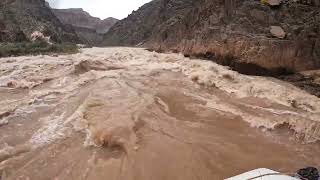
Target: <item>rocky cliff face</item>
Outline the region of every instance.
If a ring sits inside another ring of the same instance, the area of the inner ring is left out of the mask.
[[[50,36],[51,41],[58,42],[80,42],[78,37],[70,26],[63,25],[55,15],[51,11],[46,5],[44,0],[0,0],[0,42],[13,42],[26,41],[30,39],[31,34],[35,31],[40,31],[46,36]]]
[[[277,73],[281,73],[289,71],[297,71],[320,68],[320,9],[318,0],[308,1],[298,1],[284,0],[275,6],[268,4],[268,1],[245,0],[155,0],[140,8],[138,11],[134,12],[127,18],[119,22],[114,26],[110,30],[104,37],[104,45],[122,45],[129,46],[142,45],[157,50],[165,51],[170,50],[177,52],[181,52],[188,56],[199,56],[214,60],[242,71],[249,71],[243,73],[254,73],[267,71]]]
[[[107,32],[118,20],[114,18],[107,18],[103,20],[99,19],[100,18],[93,17],[88,13],[82,9],[53,9],[54,14],[59,18],[61,22],[67,25],[71,25],[75,30],[79,36],[85,42],[89,44],[97,44],[101,42],[103,37],[103,34]]]

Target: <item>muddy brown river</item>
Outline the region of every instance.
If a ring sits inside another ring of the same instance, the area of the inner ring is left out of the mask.
[[[307,166],[320,167],[320,99],[305,92],[285,82],[271,78],[241,75],[224,67],[211,62],[187,58],[178,54],[160,54],[136,48],[91,48],[74,55],[19,57],[1,58],[0,64],[0,180],[26,180],[106,180],[218,180],[233,176],[253,169],[265,167],[284,173],[290,173]]]

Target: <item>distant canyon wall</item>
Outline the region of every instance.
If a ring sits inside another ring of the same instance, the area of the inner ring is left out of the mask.
[[[51,9],[54,13],[59,19],[63,24],[70,25],[73,27],[77,34],[83,41],[84,42],[88,44],[96,45],[102,42],[103,38],[103,34],[107,32],[118,20],[114,18],[110,17],[103,20],[99,19],[100,18],[93,17],[87,12],[82,9],[77,8],[74,8],[70,9]]]
[[[103,34],[107,32],[118,20],[114,18],[107,18],[103,20],[90,16],[90,14],[80,9],[51,9],[48,3],[44,0],[0,0],[0,42],[18,42],[29,41],[32,33],[35,31],[40,31],[46,36],[50,37],[51,42],[64,43],[68,42],[75,43],[81,43],[93,45],[98,45],[103,39]]]

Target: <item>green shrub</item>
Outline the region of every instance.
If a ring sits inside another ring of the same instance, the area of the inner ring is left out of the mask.
[[[0,57],[17,56],[26,55],[30,55],[49,54],[56,53],[69,54],[78,53],[79,51],[78,47],[74,44],[63,43],[61,44],[49,44],[44,41],[37,41],[33,42],[29,42],[11,43],[4,43],[0,44]]]

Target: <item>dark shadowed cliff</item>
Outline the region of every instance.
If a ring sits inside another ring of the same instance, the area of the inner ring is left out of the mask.
[[[271,5],[267,3],[269,1],[249,0],[155,0],[140,8],[138,11],[134,12],[125,19],[116,23],[105,36],[103,45],[144,46],[155,50],[181,52],[188,56],[198,56],[218,61],[222,64],[229,65],[238,69],[269,71],[277,73],[314,69],[320,67],[320,13],[319,0],[313,0],[296,2],[292,0],[284,0],[277,5]]]

